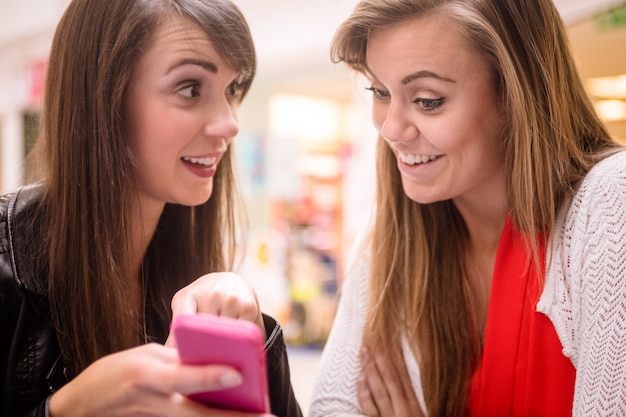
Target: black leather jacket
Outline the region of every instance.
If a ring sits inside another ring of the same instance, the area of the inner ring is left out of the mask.
[[[67,382],[64,372],[65,365],[61,357],[55,330],[49,319],[46,283],[42,273],[31,270],[31,263],[19,249],[29,244],[20,231],[26,217],[31,213],[41,194],[40,186],[31,185],[0,197],[0,396],[0,417],[47,416],[46,402],[48,397]],[[301,417],[302,413],[293,393],[285,345],[281,328],[273,318],[264,316],[268,338],[265,344],[271,409],[272,413],[280,417]]]

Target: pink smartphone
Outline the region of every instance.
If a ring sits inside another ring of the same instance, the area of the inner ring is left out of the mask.
[[[222,390],[189,394],[188,397],[196,401],[218,408],[258,413],[269,413],[269,402],[266,372],[266,362],[262,332],[254,323],[248,321],[199,313],[191,315],[178,315],[172,325],[181,362],[187,364],[224,364],[235,368],[243,375],[243,383],[238,386]]]

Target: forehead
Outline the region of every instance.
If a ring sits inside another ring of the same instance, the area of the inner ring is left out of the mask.
[[[217,61],[221,64],[226,65],[219,51],[214,47],[214,43],[202,27],[192,20],[181,17],[175,16],[166,19],[157,26],[151,36],[150,41],[140,57],[140,62],[153,61],[161,62],[176,58],[185,55],[194,55]]]
[[[458,24],[436,14],[429,14],[424,16],[410,18],[401,22],[372,31],[367,47],[366,60],[366,65],[376,76],[376,72],[406,66],[436,67],[444,71],[449,71],[460,65],[469,65],[478,61],[478,54],[473,46],[458,28]]]

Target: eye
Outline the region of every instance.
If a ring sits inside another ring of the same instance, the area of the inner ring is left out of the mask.
[[[226,91],[226,95],[235,99],[240,99],[243,91],[243,85],[238,82],[234,81],[227,87]]]
[[[200,96],[199,89],[200,91],[200,86],[198,82],[194,82],[183,86],[183,87],[177,90],[177,93],[187,99],[189,99],[196,98]]]
[[[435,111],[438,108],[444,103],[445,99],[443,96],[439,98],[418,98],[413,101],[415,103],[424,111],[429,112]]]
[[[373,87],[366,87],[366,91],[367,90],[371,91],[375,99],[379,101],[383,101],[388,100],[390,96],[389,92],[384,90]]]

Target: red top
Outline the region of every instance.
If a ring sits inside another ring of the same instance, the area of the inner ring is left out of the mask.
[[[562,354],[562,347],[551,321],[543,314],[536,311],[536,305],[540,296],[539,280],[533,265],[530,261],[520,233],[515,231],[511,223],[507,220],[497,252],[489,303],[482,360],[471,379],[468,416],[475,417],[507,416],[532,417],[548,416],[553,417],[572,415],[575,369],[570,360]],[[542,244],[540,253],[545,253],[545,245]]]

